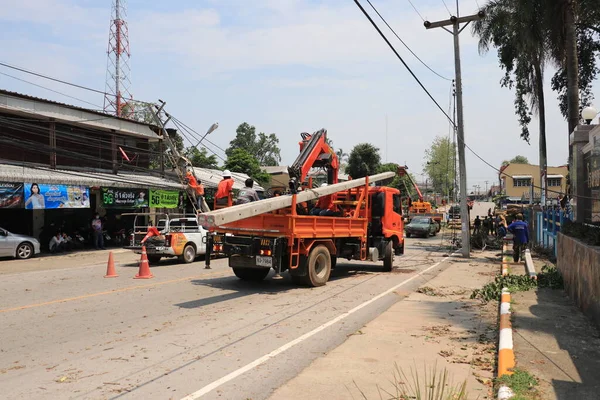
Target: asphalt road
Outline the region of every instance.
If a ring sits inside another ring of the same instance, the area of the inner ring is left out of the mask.
[[[440,272],[444,267],[445,252],[439,248],[440,238],[428,239],[407,239],[406,256],[396,257],[392,273],[381,273],[381,263],[339,262],[328,285],[318,288],[299,288],[292,284],[286,273],[281,279],[268,278],[260,283],[241,282],[233,275],[224,259],[213,262],[213,270],[203,270],[204,262],[182,265],[167,261],[152,269],[156,278],[149,280],[132,280],[137,270],[135,263],[117,267],[118,278],[104,280],[104,267],[96,262],[62,269],[4,274],[0,283],[0,388],[3,398],[18,399],[169,399],[265,399],[278,387],[296,375],[314,359],[334,348],[369,321]]]

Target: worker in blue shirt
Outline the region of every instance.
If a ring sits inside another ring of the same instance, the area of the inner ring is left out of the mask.
[[[515,262],[519,261],[521,253],[525,248],[528,242],[528,224],[523,221],[523,214],[518,214],[515,221],[511,223],[508,227],[508,231],[513,234],[513,257]]]

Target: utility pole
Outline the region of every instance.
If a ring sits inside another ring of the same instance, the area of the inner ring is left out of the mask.
[[[487,196],[488,190],[488,182],[486,179],[485,183],[486,187],[485,185],[485,196]]]
[[[465,151],[464,130],[462,88],[462,81],[459,38],[460,33],[467,27],[470,22],[481,19],[486,15],[483,11],[473,15],[462,17],[459,16],[459,4],[456,0],[456,16],[453,16],[448,20],[439,21],[435,22],[425,21],[424,25],[426,29],[441,28],[453,35],[454,41],[455,65],[456,96],[457,108],[457,128],[459,167],[460,185],[461,234],[462,250],[463,257],[470,258],[470,242],[469,217],[467,201],[467,185],[466,168]],[[445,26],[452,26],[452,31]],[[464,22],[462,29],[459,25]]]

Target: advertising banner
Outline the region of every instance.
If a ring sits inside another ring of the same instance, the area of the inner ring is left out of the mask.
[[[0,208],[23,208],[23,190],[24,186],[23,183],[6,183],[0,182]]]
[[[150,190],[149,206],[155,208],[178,208],[180,201],[180,191],[160,190]]]
[[[24,183],[25,209],[47,209],[70,208],[90,208],[89,193],[89,188],[84,186],[75,186],[55,184]]]
[[[138,208],[144,208],[149,206],[148,199],[148,191],[144,189],[132,189],[110,188],[102,188],[102,201],[104,208],[129,208],[133,209]]]

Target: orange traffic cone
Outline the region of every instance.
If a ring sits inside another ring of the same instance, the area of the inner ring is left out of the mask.
[[[103,277],[108,278],[118,277],[118,274],[116,274],[113,256],[113,252],[109,252],[109,256],[108,260],[107,269],[106,275]]]
[[[150,269],[145,246],[142,246],[142,253],[141,258],[139,264],[139,270],[138,274],[133,278],[135,279],[148,279],[153,278],[153,276],[150,270]]]

